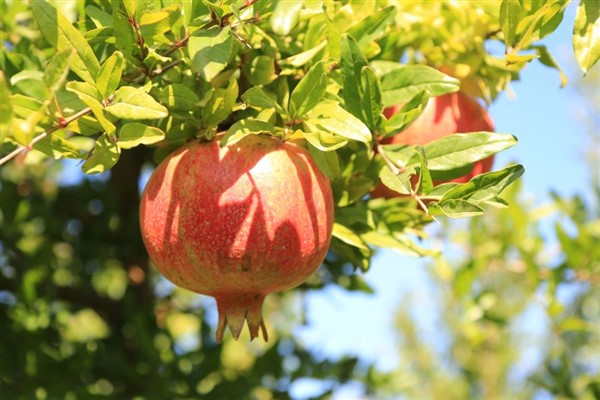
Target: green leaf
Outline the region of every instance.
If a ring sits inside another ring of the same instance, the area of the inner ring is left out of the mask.
[[[369,249],[365,242],[361,238],[361,237],[354,232],[349,228],[334,221],[333,230],[333,236],[345,243],[365,250],[369,250]]]
[[[369,244],[383,248],[387,248],[394,249],[402,253],[413,257],[424,256],[435,256],[439,254],[439,251],[426,248],[418,245],[406,235],[401,233],[393,233],[390,231],[385,231],[381,232],[377,231],[368,231],[360,236]]]
[[[104,109],[118,118],[135,120],[146,119],[157,119],[166,117],[168,113],[167,109],[155,100],[152,96],[145,92],[143,88],[136,88],[128,86],[123,86],[116,91],[113,102]]]
[[[124,4],[123,2],[114,1],[113,4],[113,25],[116,48],[121,51],[128,60],[134,60],[132,56],[133,50],[136,45],[134,31],[129,21],[128,16],[130,14],[123,10]],[[139,63],[139,60],[135,60],[135,65]]]
[[[105,44],[115,44],[117,40],[115,37],[115,30],[111,27],[105,27],[99,28],[89,30],[84,33],[84,36],[90,45]]]
[[[72,81],[66,83],[66,90],[75,93],[79,99],[89,107],[95,113],[102,113],[103,107],[102,102],[101,104],[102,99],[97,89],[93,84],[85,82]]]
[[[275,7],[270,18],[270,22],[271,28],[275,34],[282,36],[288,35],[298,22],[300,10],[303,8],[304,0],[298,1],[281,1],[275,2]]]
[[[104,11],[97,7],[92,5],[87,5],[85,9],[86,16],[90,18],[94,23],[97,28],[103,27],[113,27],[113,20],[112,16]]]
[[[123,54],[117,50],[107,59],[103,63],[96,79],[96,86],[103,99],[107,99],[117,88],[123,71]]]
[[[346,109],[357,118],[362,118],[361,97],[361,74],[362,68],[368,66],[367,60],[363,55],[357,43],[351,36],[344,34],[341,40],[341,55],[340,64],[343,81],[343,87],[342,92]]]
[[[468,182],[457,186],[445,193],[440,202],[440,207],[446,200],[457,199],[461,199],[468,200],[476,204],[496,198],[507,186],[521,176],[524,172],[524,168],[520,165],[513,165],[499,171],[482,174],[475,177]]]
[[[410,177],[415,173],[414,168],[408,169],[402,173],[397,175],[392,172],[389,167],[385,166],[380,172],[379,177],[382,183],[387,187],[401,194],[411,194],[412,186],[411,187]]]
[[[507,208],[509,205],[505,200],[499,197],[495,197],[495,198],[485,201],[483,204],[491,206],[498,208]]]
[[[379,146],[380,151],[382,151],[386,158],[390,160],[397,166],[401,168],[406,168],[410,163],[412,166],[416,166],[416,162],[410,162],[415,159],[415,146],[411,145],[397,144],[391,145],[383,145]]]
[[[460,87],[459,81],[433,68],[422,65],[407,65],[390,71],[383,76],[381,80],[381,85],[383,93],[383,102],[385,107],[390,107],[399,104],[407,102],[423,91],[428,91],[431,96],[438,96],[444,94],[458,91]]]
[[[313,132],[320,130],[330,132],[348,139],[366,143],[370,142],[372,138],[371,132],[363,122],[345,110],[337,103],[327,100],[320,103],[310,112],[306,115],[307,119],[303,122],[309,129],[306,130]]]
[[[287,58],[283,59],[278,62],[280,66],[290,66],[298,68],[301,67],[314,60],[318,53],[326,47],[328,43],[326,39],[314,47],[308,50],[293,55]]]
[[[37,70],[23,70],[11,76],[10,83],[16,90],[24,94],[44,101],[48,96],[44,81],[44,72]]]
[[[529,15],[521,20],[517,29],[519,33],[519,38],[518,43],[514,45],[515,52],[521,49],[526,49],[534,42],[540,40],[554,31],[562,20],[565,9],[569,2],[565,0],[548,0],[542,3],[541,7],[532,10],[533,14]]]
[[[123,0],[122,3],[128,16],[135,17],[137,16],[138,6],[138,0]]]
[[[66,84],[66,89],[74,93],[90,108],[100,124],[107,133],[111,135],[116,131],[116,127],[108,120],[104,114],[104,110],[101,97],[98,91],[94,85],[86,82],[77,82],[73,81]]]
[[[380,84],[373,70],[368,67],[364,67],[361,72],[362,95],[360,99],[363,113],[364,117],[364,121],[371,131],[377,131],[380,124],[383,107],[382,96]]]
[[[70,60],[74,50],[67,48],[60,51],[58,51],[50,60],[44,71],[44,82],[49,89],[51,93],[56,93],[63,85],[69,72],[69,68]]]
[[[263,121],[249,118],[238,121],[231,126],[221,140],[219,145],[222,147],[236,143],[245,137],[252,134],[268,133],[273,134],[275,129],[273,124]]]
[[[538,57],[539,61],[543,64],[551,68],[555,68],[558,72],[560,76],[561,80],[561,87],[565,87],[568,83],[568,79],[552,55],[551,55],[546,46],[539,45],[541,46],[531,46],[536,50]]]
[[[307,112],[311,110],[319,103],[327,88],[327,77],[325,73],[323,62],[319,62],[312,67],[311,67],[305,76],[300,81],[292,93],[290,104],[290,115],[292,119],[300,118],[304,116]]]
[[[253,85],[265,85],[269,83],[274,80],[277,76],[275,72],[275,58],[268,56],[262,55],[254,58],[250,66],[250,73],[248,77],[249,82]]]
[[[181,4],[172,4],[160,10],[146,10],[141,13],[138,21],[140,32],[145,41],[152,45],[156,43],[168,44],[172,41],[164,35],[169,32],[177,20],[181,15]]]
[[[231,114],[238,96],[238,88],[237,79],[231,77],[229,84],[227,88],[212,89],[209,95],[210,96],[201,109],[201,117],[206,127],[216,127],[219,123],[223,121]]]
[[[83,172],[90,174],[102,173],[107,171],[115,165],[119,158],[120,154],[120,150],[116,143],[111,138],[108,134],[104,133],[96,141],[94,148],[89,158],[85,162],[82,167]]]
[[[351,264],[359,267],[364,272],[368,270],[370,266],[370,260],[373,252],[367,247],[357,247],[347,243],[339,239],[334,236],[331,242],[331,249],[343,259],[348,260]]]
[[[160,128],[145,125],[145,124],[134,122],[125,124],[119,129],[117,146],[122,149],[129,149],[141,145],[150,145],[159,142],[165,138],[165,134]]]
[[[424,146],[426,152],[428,157],[428,165],[429,169],[438,171],[451,170],[465,166],[486,158],[492,155],[507,149],[517,144],[517,139],[512,135],[488,132],[472,132],[474,133],[455,134],[444,137],[434,141]]]
[[[537,54],[528,54],[524,55],[514,54],[506,54],[505,57],[507,64],[510,65],[518,63],[529,62],[539,57],[539,55]]]
[[[196,109],[200,100],[195,92],[186,85],[178,83],[176,83],[163,87],[158,97],[161,102],[168,105],[169,109],[178,111],[189,112]]]
[[[278,103],[275,98],[270,96],[262,87],[255,86],[249,89],[241,96],[243,101],[249,105],[253,107],[264,108],[274,108],[279,113],[283,115],[287,114],[284,110]]]
[[[338,178],[341,174],[341,169],[339,159],[335,151],[321,151],[309,143],[308,148],[313,159],[321,171],[328,177],[332,180]]]
[[[429,92],[425,90],[421,92],[410,100],[409,102],[405,104],[398,111],[394,111],[400,106],[398,105],[392,107],[393,115],[384,125],[383,132],[380,137],[385,138],[390,137],[400,132],[405,129],[421,114],[430,99]]]
[[[9,97],[7,104],[10,104],[12,107],[12,113],[13,117],[19,117],[25,119],[31,114],[35,112],[44,108],[43,102],[37,99],[19,94],[19,93],[11,95],[8,93]],[[8,86],[5,90],[8,92]]]
[[[33,148],[55,159],[68,158],[81,158],[81,155],[77,146],[60,136],[60,132],[55,132],[36,143]]]
[[[503,0],[500,7],[500,22],[502,30],[504,34],[505,44],[508,47],[512,47],[515,43],[515,37],[518,24],[520,21],[521,8],[519,0]]]
[[[319,130],[314,130],[316,131],[302,132],[303,137],[313,146],[318,149],[325,152],[335,150],[342,147],[347,144],[347,140],[341,136],[334,134],[330,132],[326,132]]]
[[[396,6],[389,6],[382,9],[375,13],[368,16],[355,25],[350,28],[348,32],[357,42],[362,47],[384,35],[387,27],[393,22],[396,14]]]
[[[69,124],[68,129],[79,134],[88,136],[95,135],[104,131],[104,129],[97,119],[92,116],[87,115],[79,118]]]
[[[417,193],[428,195],[432,191],[433,187],[433,183],[431,175],[429,171],[428,164],[427,154],[422,146],[416,146],[415,151],[417,155],[419,162],[419,183],[417,189]]]
[[[226,27],[222,29],[215,27],[208,29],[203,29],[195,31],[190,37],[187,46],[190,58],[192,59],[192,70],[199,73],[205,80],[210,82],[214,77],[224,70],[232,55],[233,49],[233,39],[230,33],[230,28]]]
[[[451,199],[439,204],[432,204],[428,206],[428,210],[431,215],[444,215],[453,218],[461,218],[477,216],[483,214],[483,209],[476,204],[466,200],[460,199]]]
[[[577,9],[573,32],[573,47],[576,58],[583,72],[587,73],[600,58],[600,3],[596,0],[581,0]]]
[[[3,142],[5,138],[9,133],[9,129],[13,115],[9,89],[5,77],[4,72],[0,70],[0,142]]]
[[[428,197],[436,196],[440,196],[440,198],[446,193],[453,188],[459,185],[459,183],[451,182],[447,182],[434,187],[430,193],[428,193]]]
[[[81,33],[55,8],[46,2],[41,0],[30,2],[30,6],[43,36],[57,51],[61,51],[65,49],[71,49],[75,51],[71,65],[71,70],[86,82],[93,84],[96,77],[100,69],[100,64],[92,49]]]

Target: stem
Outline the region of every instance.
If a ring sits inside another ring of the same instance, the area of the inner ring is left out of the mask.
[[[0,166],[19,155],[21,153],[25,151],[31,150],[33,145],[34,145],[49,135],[59,130],[64,128],[77,119],[91,112],[91,108],[88,107],[82,110],[68,118],[64,119],[64,121],[58,125],[48,130],[33,138],[30,143],[26,146],[21,145],[16,149],[1,159],[0,160]]]
[[[377,151],[381,156],[390,170],[397,176],[407,170],[405,166],[398,168],[394,163],[385,153],[381,144],[377,139],[377,135],[373,135],[376,142],[376,147]],[[427,216],[431,217],[435,222],[440,223],[434,216],[430,215],[427,207],[423,200],[437,200],[441,199],[441,196],[421,196],[415,193],[415,191],[411,188],[410,196],[414,198]]]
[[[414,193],[411,193],[411,195],[417,202],[421,208],[422,208],[426,215],[433,219],[433,220],[439,224],[439,222],[435,216],[429,214],[428,208],[427,207],[425,203],[423,202],[422,197]]]
[[[395,175],[398,175],[406,170],[406,168],[405,167],[399,168],[394,164],[392,160],[389,159],[385,153],[380,143],[377,143],[376,147],[378,152],[381,156],[385,162],[386,164]]]
[[[172,48],[165,52],[164,57],[167,57],[179,49],[187,45],[187,44],[189,40],[189,32],[186,30],[184,38],[180,41],[177,42]]]

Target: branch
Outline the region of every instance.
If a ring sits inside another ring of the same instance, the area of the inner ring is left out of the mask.
[[[385,153],[381,144],[377,143],[377,151],[381,156],[394,175],[398,175],[405,171],[407,169],[405,168],[399,169],[394,163]]]
[[[396,165],[385,153],[381,144],[377,139],[377,135],[373,135],[376,142],[376,147],[377,151],[382,157],[388,167],[396,176],[406,171],[406,167],[402,165],[400,169]],[[432,218],[435,222],[440,223],[434,216],[430,215],[428,209],[421,196],[415,193],[411,186],[411,191],[410,196],[413,197],[428,217]]]
[[[1,159],[0,160],[0,166],[19,155],[22,152],[31,150],[35,144],[42,140],[51,134],[55,132],[68,126],[72,122],[85,115],[91,112],[91,108],[88,107],[82,110],[68,118],[64,119],[65,120],[61,119],[59,124],[35,137],[31,141],[27,146],[20,145],[19,147]]]

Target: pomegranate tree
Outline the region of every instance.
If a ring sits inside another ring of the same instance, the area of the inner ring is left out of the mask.
[[[406,129],[398,134],[384,140],[383,144],[425,145],[437,139],[456,133],[465,133],[494,130],[494,124],[486,109],[474,99],[462,92],[457,92],[431,98],[420,116]],[[450,180],[436,181],[436,185],[447,182],[465,183],[475,176],[490,171],[493,164],[493,156],[475,162],[471,170],[464,175]],[[381,184],[371,193],[375,197],[382,197],[389,198],[399,194]],[[402,106],[398,105],[384,109],[384,114],[388,119],[395,114]]]
[[[262,316],[262,303],[267,294],[291,288],[304,282],[321,264],[328,250],[332,234],[333,216],[333,201],[329,181],[316,166],[304,148],[269,136],[251,135],[232,145],[221,148],[217,141],[206,142],[194,141],[174,152],[157,167],[148,182],[141,199],[140,218],[142,236],[151,259],[159,271],[174,284],[198,293],[212,296],[216,299],[219,315],[216,337],[218,342],[222,341],[226,325],[237,340],[246,319],[253,340],[261,329],[265,341],[268,337]]]

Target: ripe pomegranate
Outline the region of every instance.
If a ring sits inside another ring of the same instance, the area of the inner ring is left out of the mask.
[[[265,341],[269,339],[262,317],[262,305],[266,294],[291,288],[304,282],[322,263],[330,244],[333,222],[333,200],[330,184],[304,148],[269,136],[250,135],[233,145],[221,148],[217,141],[205,142],[194,141],[176,151],[161,163],[152,174],[142,195],[140,211],[141,234],[151,259],[161,273],[174,284],[198,293],[212,296],[216,299],[219,315],[216,338],[221,343],[226,325],[237,340],[246,319],[253,340],[261,329]]]
[[[405,130],[396,135],[382,141],[383,144],[393,144],[424,145],[439,138],[456,133],[463,133],[494,130],[494,123],[485,109],[476,100],[461,92],[457,92],[436,97],[430,99],[422,114]],[[493,156],[474,163],[471,171],[463,176],[448,181],[435,181],[436,185],[447,182],[465,183],[475,176],[490,171],[493,164]],[[380,183],[371,193],[373,197],[391,198],[400,195]],[[384,114],[388,119],[395,114],[403,105],[398,105],[384,109]]]

